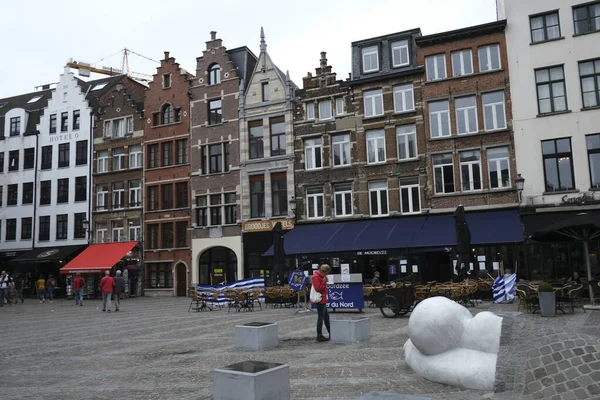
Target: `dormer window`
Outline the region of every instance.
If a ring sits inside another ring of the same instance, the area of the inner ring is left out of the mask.
[[[408,40],[403,40],[392,43],[391,47],[392,53],[392,63],[393,67],[398,67],[405,66],[409,64],[409,59]]]
[[[162,88],[165,89],[170,88],[171,86],[171,74],[169,73],[165,74],[163,74],[162,79]]]
[[[173,121],[173,108],[170,104],[166,104],[163,106],[162,113],[162,124],[171,124]]]
[[[378,61],[379,60],[378,53],[378,46],[371,46],[362,49],[362,53],[363,73],[375,72],[379,70],[379,66]]]
[[[218,84],[221,82],[220,75],[221,70],[220,69],[220,65],[218,64],[214,64],[210,67],[209,72],[209,85],[213,85]]]
[[[10,136],[16,136],[20,135],[21,131],[21,117],[13,117],[11,118],[10,119]]]

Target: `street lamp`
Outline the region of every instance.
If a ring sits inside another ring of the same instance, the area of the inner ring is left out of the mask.
[[[525,178],[522,177],[521,174],[518,174],[517,178],[515,179],[516,187],[518,191],[518,200],[520,205],[522,200],[521,198],[523,189],[524,191],[524,186]]]
[[[296,213],[297,205],[297,201],[293,195],[289,201],[290,209],[294,215],[294,219],[296,220]]]
[[[90,221],[86,219],[85,218],[82,222],[82,225],[86,233],[86,235],[88,243],[89,244],[91,243],[90,226]]]

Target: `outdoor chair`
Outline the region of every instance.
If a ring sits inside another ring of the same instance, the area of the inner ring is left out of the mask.
[[[253,288],[252,291],[251,297],[252,303],[257,302],[259,306],[259,309],[262,310],[261,301],[260,302],[260,297],[262,293],[262,289],[260,288]]]
[[[191,301],[188,310],[188,314],[193,308],[195,312],[196,311],[200,310],[201,305],[201,301],[195,288],[190,288],[188,291],[188,295],[191,299]]]
[[[231,310],[231,308],[235,308],[237,312],[237,310],[241,307],[241,301],[242,299],[238,291],[234,289],[226,289],[223,294],[228,300],[228,314]]]
[[[563,297],[566,302],[570,303],[572,314],[574,311],[574,305],[580,306],[585,314],[585,308],[583,307],[582,296],[583,289],[583,285],[578,284],[574,286],[571,286],[569,290],[564,293]]]
[[[519,311],[523,306],[523,308],[528,314],[529,310],[530,312],[528,303],[527,294],[524,290],[518,289],[516,289],[516,293],[518,300],[518,306],[517,311]]]
[[[281,288],[279,287],[267,287],[264,292],[265,294],[266,299],[272,304],[274,309],[277,305],[281,305]]]
[[[221,292],[218,290],[214,290],[212,293],[211,302],[214,308],[215,305],[219,307],[219,309],[222,309],[222,305],[219,301],[219,296],[220,298]]]
[[[414,297],[416,301],[421,301],[427,298],[429,294],[429,290],[426,286],[422,285],[415,285],[413,293],[414,293]]]
[[[373,291],[374,289],[372,285],[363,285],[363,294],[365,301],[369,301],[370,302],[369,307],[372,307],[373,305]]]
[[[296,297],[296,292],[290,287],[285,287],[281,288],[281,295],[283,302],[287,308],[291,306],[295,303]]]

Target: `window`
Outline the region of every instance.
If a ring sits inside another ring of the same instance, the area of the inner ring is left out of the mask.
[[[377,71],[379,70],[379,66],[378,61],[379,61],[378,52],[378,46],[371,46],[362,49],[362,59],[363,73],[367,73]]]
[[[341,166],[350,165],[351,162],[350,157],[350,141],[349,134],[344,134],[342,135],[338,135],[332,136],[333,156],[333,166]]]
[[[481,155],[479,150],[475,150],[473,151],[463,151],[459,153],[459,157],[461,176],[461,186],[463,192],[468,191],[480,190],[482,188],[481,165]]]
[[[344,99],[341,97],[339,97],[335,99],[336,103],[336,115],[343,115],[345,111],[344,110]]]
[[[63,239],[67,239],[68,235],[68,214],[60,214],[55,217],[57,217],[56,224],[56,239],[59,240]]]
[[[309,187],[306,189],[307,197],[307,218],[310,219],[322,218],[324,215],[324,196],[322,187]]]
[[[262,90],[262,101],[265,102],[270,100],[269,82],[264,82],[261,84]]]
[[[225,217],[225,224],[236,224],[237,220],[236,210],[237,206],[236,193],[224,193],[225,203],[224,207]]]
[[[161,210],[162,209],[169,209],[173,208],[173,184],[166,184],[161,186],[162,204]]]
[[[57,203],[67,203],[69,200],[69,178],[63,178],[57,180],[57,184],[58,188],[57,193]]]
[[[125,197],[124,182],[116,182],[112,184],[112,209],[121,209],[125,207]]]
[[[507,188],[511,186],[509,163],[509,152],[508,147],[487,148],[487,157],[489,180],[489,185],[491,189],[502,188]]]
[[[146,286],[150,288],[173,288],[173,280],[171,268],[171,263],[157,263],[149,265],[149,281],[146,282]],[[158,232],[157,237],[158,239]]]
[[[169,124],[173,123],[173,107],[169,104],[165,104],[162,109],[162,123],[165,124]]]
[[[537,43],[559,38],[561,36],[558,11],[536,16],[530,18],[531,39],[533,43]]]
[[[88,154],[88,144],[87,140],[83,140],[81,141],[77,141],[76,144],[76,165],[83,165],[87,164],[88,160],[87,154]]]
[[[107,230],[104,226],[105,225],[97,224],[96,235],[96,242],[99,243],[103,243],[107,241],[110,241],[108,237]]]
[[[322,138],[317,138],[313,139],[308,139],[304,141],[305,149],[305,169],[309,170],[314,169],[318,169],[322,168]]]
[[[57,116],[56,114],[52,114],[50,115],[49,124],[49,133],[52,134],[56,133],[57,129]]]
[[[24,163],[23,168],[26,169],[30,169],[34,168],[35,162],[35,148],[27,148],[25,149],[24,150]]]
[[[21,239],[23,240],[32,239],[32,217],[25,217],[21,218]]]
[[[112,237],[112,241],[115,242],[119,242],[125,239],[124,232],[124,222],[121,220],[117,220],[115,221],[111,221]]]
[[[17,205],[18,197],[18,184],[11,184],[7,185],[7,206]]]
[[[59,168],[63,167],[67,167],[69,166],[70,152],[70,143],[61,143],[63,144],[59,144],[58,165]]]
[[[4,162],[5,158],[4,156],[4,152],[0,152],[0,173],[3,173],[4,171]],[[49,147],[51,147],[50,145]]]
[[[600,188],[600,134],[586,136],[586,141],[588,153],[589,171],[590,169],[591,188]]]
[[[264,207],[264,198],[265,194],[264,181],[264,175],[251,175],[250,178],[250,194],[251,218],[259,218],[265,216]]]
[[[172,142],[164,142],[166,143],[162,143],[163,167],[172,165],[173,161]]]
[[[406,40],[396,42],[392,43],[391,47],[392,55],[392,67],[398,67],[405,66],[409,64],[409,56],[408,41]]]
[[[43,146],[42,149],[42,153],[41,168],[42,170],[51,169],[52,167],[52,157],[53,159],[52,145],[47,145],[49,146]]]
[[[18,150],[11,150],[13,151],[9,151],[9,160],[8,171],[18,171],[20,163],[19,160],[20,151]]]
[[[314,103],[306,103],[305,108],[306,106],[306,120],[314,120],[315,116],[314,107]]]
[[[249,143],[250,159],[263,158],[264,156],[264,146],[263,142],[264,132],[263,128],[262,119],[257,121],[252,121],[248,123],[249,129]]]
[[[29,182],[27,183],[23,183],[22,186],[22,204],[33,204],[33,182]]]
[[[173,248],[174,239],[173,224],[174,223],[163,223],[162,225],[161,223],[162,237],[162,248]]]
[[[158,237],[159,225],[157,224],[149,224],[147,225],[148,233],[148,247],[151,249],[157,249],[158,247]]]
[[[61,113],[61,132],[67,132],[68,130],[68,112],[65,112]]]
[[[565,82],[563,66],[558,66],[549,68],[539,69],[535,71],[535,75],[537,88],[538,105],[539,113],[543,114],[563,111],[567,110],[567,105],[565,87]]]
[[[85,176],[80,176],[75,178],[75,201],[86,201],[87,199],[87,177]]]
[[[188,224],[185,220],[180,222],[176,222],[175,224],[176,228],[176,247],[180,248],[189,246],[188,245]]]
[[[468,50],[457,51],[451,53],[452,64],[452,68],[453,76],[459,76],[468,75],[473,73],[472,56],[472,52],[469,48]]]
[[[125,168],[125,152],[124,148],[119,148],[117,149],[113,149],[112,152],[112,170],[115,171],[124,170]]]
[[[463,97],[455,99],[456,121],[458,134],[478,133],[477,109],[475,96],[471,96],[469,97]]]
[[[72,129],[75,130],[79,130],[80,128],[80,110],[74,110],[73,113],[73,125]]]
[[[504,92],[501,91],[497,92],[486,93],[482,95],[484,122],[484,127],[485,131],[489,131],[501,129],[506,129],[505,103],[504,102]]]
[[[221,194],[210,195],[210,225],[215,226],[222,224],[221,201]]]
[[[134,145],[129,147],[129,168],[131,169],[138,168],[142,168],[142,164],[143,160],[142,155],[142,146],[140,145]]]
[[[367,131],[366,135],[367,147],[367,160],[368,164],[381,163],[386,162],[385,139],[385,134],[384,130],[374,130],[372,131]]]
[[[136,241],[140,241],[141,239],[141,231],[140,218],[131,218],[133,219],[129,219],[129,240]]]
[[[16,136],[20,135],[21,131],[21,117],[13,117],[11,118],[10,119],[10,136]]]
[[[155,113],[152,114],[153,120],[153,126],[161,125],[160,124],[160,113],[155,112]]]
[[[208,124],[210,125],[221,124],[222,122],[222,103],[221,99],[217,99],[219,100],[212,100],[208,101],[209,115],[209,119]]]
[[[208,84],[211,85],[219,84],[221,82],[220,71],[221,73],[220,65],[218,64],[214,64],[210,67],[209,72],[209,80]]]
[[[330,100],[326,100],[318,102],[319,110],[319,120],[328,120],[332,118],[332,101]]]
[[[353,215],[353,202],[352,183],[343,183],[334,185],[334,198],[335,216],[349,216]]]
[[[270,125],[271,147],[271,156],[286,155],[286,147],[285,124],[284,117],[270,118]]]
[[[479,68],[480,72],[496,70],[501,68],[500,59],[499,47],[498,43],[493,45],[485,46],[478,48],[479,62]]]
[[[183,208],[188,207],[188,183],[186,182],[175,183],[176,197],[176,208]]]
[[[406,84],[408,85],[395,86],[393,90],[394,98],[394,112],[398,113],[402,112],[413,111],[415,110],[414,103],[413,84]]]
[[[6,227],[5,240],[8,241],[12,240],[16,240],[16,236],[17,220],[13,218],[6,220]]]
[[[188,159],[188,143],[187,139],[176,140],[176,163],[179,164],[187,164],[189,160]]]
[[[588,61],[579,63],[579,69],[583,102],[583,108],[600,106],[600,59]]]
[[[208,221],[207,215],[208,209],[207,196],[200,196],[196,198],[196,224],[199,226],[207,226],[208,224],[207,219]]]
[[[81,239],[86,237],[86,231],[84,226],[83,221],[86,220],[86,213],[75,213],[74,216],[74,239]]]
[[[446,78],[445,54],[439,54],[431,56],[425,58],[427,77],[428,81],[438,80]]]
[[[131,180],[133,181],[129,181],[129,207],[138,207],[142,205],[141,188],[141,181],[139,180]]]
[[[216,144],[208,146],[209,151],[210,169],[210,173],[218,173],[222,172],[222,145],[220,144]]]
[[[571,147],[571,142],[570,138],[563,138],[552,140],[542,141],[542,151],[544,164],[545,186],[546,192],[550,192],[570,190],[575,190],[573,171],[573,167]]]
[[[370,208],[370,212],[371,216],[383,216],[388,215],[388,204],[387,185],[387,181],[377,181],[368,183],[369,194]]]
[[[600,30],[600,2],[595,2],[595,3],[583,5],[583,6],[573,8],[575,34],[583,34],[598,31]]]
[[[434,169],[434,176],[435,192],[436,194],[449,193],[455,193],[454,182],[454,176],[453,157],[452,153],[447,153],[445,154],[432,155],[432,161]]]
[[[3,187],[4,186],[0,185],[0,207],[2,206],[3,200],[3,196],[4,190],[3,192]]]
[[[157,210],[158,208],[159,203],[158,190],[158,186],[149,186],[151,187],[147,187],[147,193],[148,209],[151,210]]]
[[[162,87],[163,89],[170,88],[171,86],[171,74],[169,73],[165,73],[167,74],[163,74],[162,79]]]
[[[381,89],[364,92],[364,114],[365,118],[383,115],[383,93]]]
[[[404,160],[413,159],[418,156],[417,149],[416,126],[414,125],[396,126],[396,131],[398,151],[398,160]]]
[[[108,208],[108,184],[104,184],[100,185],[97,185],[96,194],[96,209],[99,210],[107,210]]]
[[[400,191],[401,213],[406,214],[421,213],[419,177],[411,177],[409,178],[400,178]]]
[[[126,130],[127,134],[132,134],[134,131],[133,117],[127,117],[126,120]]]
[[[429,102],[429,112],[430,132],[431,138],[446,137],[451,135],[450,130],[449,101],[444,99],[443,101]]]
[[[117,138],[121,138],[125,136],[125,131],[124,120],[122,119],[115,119],[115,120],[107,122],[109,125],[112,121],[112,137]]]
[[[271,174],[271,178],[272,206],[272,216],[283,216],[287,215],[287,203],[288,205],[287,196],[287,176],[285,172],[275,173]]]
[[[40,205],[46,205],[51,203],[51,183],[50,179],[45,181],[41,181],[40,184]]]
[[[50,216],[40,216],[39,219],[39,227],[40,225],[38,240],[42,241],[46,241],[50,239]]]
[[[109,161],[108,152],[107,150],[103,151],[99,151],[97,154],[97,172],[99,173],[103,173],[108,172],[108,165]]]
[[[148,168],[155,168],[159,167],[159,145],[157,144],[150,144],[152,145],[147,145],[148,155]]]

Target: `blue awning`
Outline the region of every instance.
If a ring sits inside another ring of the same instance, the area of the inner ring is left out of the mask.
[[[284,248],[287,255],[353,251],[435,247],[435,248],[456,246],[456,231],[452,214],[443,214],[411,217],[402,217],[341,222],[297,225],[284,236]],[[471,233],[473,245],[520,242],[524,240],[520,219],[517,209],[475,212],[467,212],[467,219]],[[273,246],[264,255],[273,255]]]

